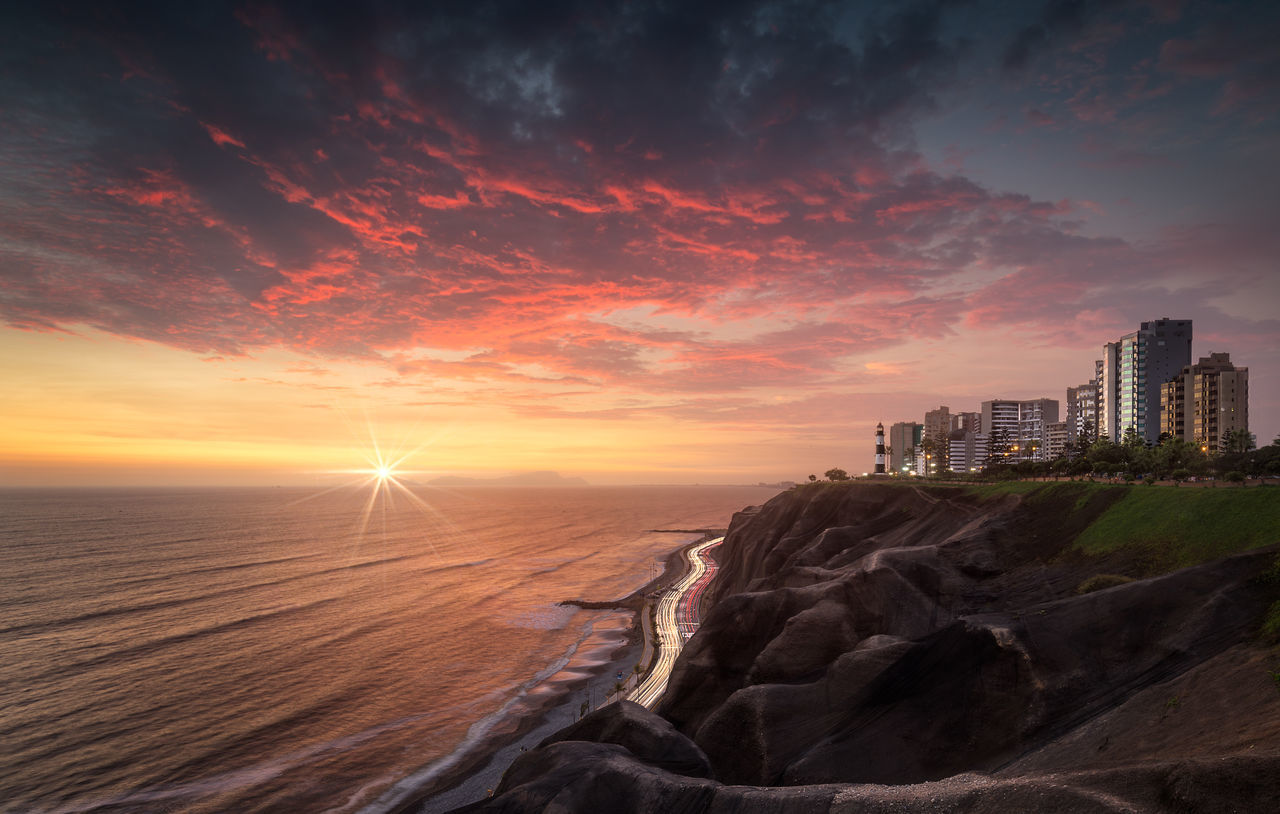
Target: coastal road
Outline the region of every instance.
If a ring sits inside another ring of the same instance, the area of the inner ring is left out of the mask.
[[[700,622],[700,604],[703,593],[715,574],[716,566],[708,551],[724,541],[722,536],[691,547],[687,552],[690,568],[685,577],[662,595],[657,606],[655,636],[658,652],[652,669],[646,679],[629,694],[627,698],[651,709],[660,698],[666,687],[672,667],[684,644],[695,632]]]

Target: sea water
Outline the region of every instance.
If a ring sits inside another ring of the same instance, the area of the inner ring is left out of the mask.
[[[615,641],[630,619],[624,614],[561,606],[560,599],[618,599],[650,580],[664,555],[693,535],[653,533],[651,529],[724,527],[733,511],[768,498],[777,490],[749,487],[415,488],[400,490],[337,489],[10,490],[0,495],[0,811],[72,812],[89,811],[361,811],[404,777],[428,777],[527,708],[524,699],[551,691],[547,678],[590,666],[591,654]]]

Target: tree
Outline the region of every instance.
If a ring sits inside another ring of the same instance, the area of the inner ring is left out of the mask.
[[[916,462],[917,452],[916,446],[908,445],[903,452],[904,469],[909,469]],[[899,474],[897,471],[893,474]]]
[[[1236,453],[1246,453],[1256,448],[1256,441],[1254,436],[1246,430],[1240,429],[1229,431],[1222,439],[1222,447],[1224,451]]]
[[[1121,445],[1126,448],[1131,448],[1143,445],[1144,441],[1138,434],[1134,427],[1128,427],[1124,432]]]
[[[986,462],[987,468],[996,464],[1005,462],[1009,453],[1010,442],[1006,431],[1002,429],[993,429],[988,436],[988,452]]]
[[[818,477],[814,474],[810,474],[808,477],[809,482],[816,482]]]
[[[1153,450],[1151,454],[1151,471],[1158,477],[1164,477],[1176,469],[1185,469],[1190,470],[1198,468],[1202,465],[1205,459],[1205,455],[1201,448],[1192,443],[1172,438]]]
[[[931,476],[946,468],[948,447],[945,441],[941,441],[931,438],[927,438],[922,441],[921,447],[925,461],[923,474],[927,477]]]
[[[1077,438],[1077,442],[1082,449],[1086,448],[1095,441],[1097,440],[1096,426],[1092,420],[1086,419],[1082,423]]]
[[[1191,471],[1185,468],[1179,468],[1170,472],[1169,477],[1175,481],[1175,485],[1178,485],[1192,476]]]
[[[824,474],[827,479],[831,481],[845,481],[850,479],[849,475],[844,469],[834,468],[826,471]]]

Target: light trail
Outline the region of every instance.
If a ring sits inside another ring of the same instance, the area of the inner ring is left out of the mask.
[[[700,621],[699,606],[703,591],[715,575],[716,565],[706,552],[723,541],[723,536],[692,547],[687,553],[691,571],[675,585],[664,593],[658,603],[654,633],[657,645],[657,654],[653,667],[645,680],[628,695],[629,699],[650,709],[655,705],[665,690],[675,661],[687,640],[696,630]]]

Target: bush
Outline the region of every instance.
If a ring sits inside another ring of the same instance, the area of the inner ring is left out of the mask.
[[[1272,643],[1280,641],[1280,600],[1272,603],[1265,615],[1262,630],[1263,637]],[[1280,678],[1276,680],[1280,683]]]
[[[1237,470],[1227,472],[1223,477],[1226,481],[1234,483],[1243,483],[1246,478],[1244,473]]]
[[[1075,590],[1076,594],[1085,594],[1133,582],[1133,578],[1115,574],[1097,574],[1083,581]]]

